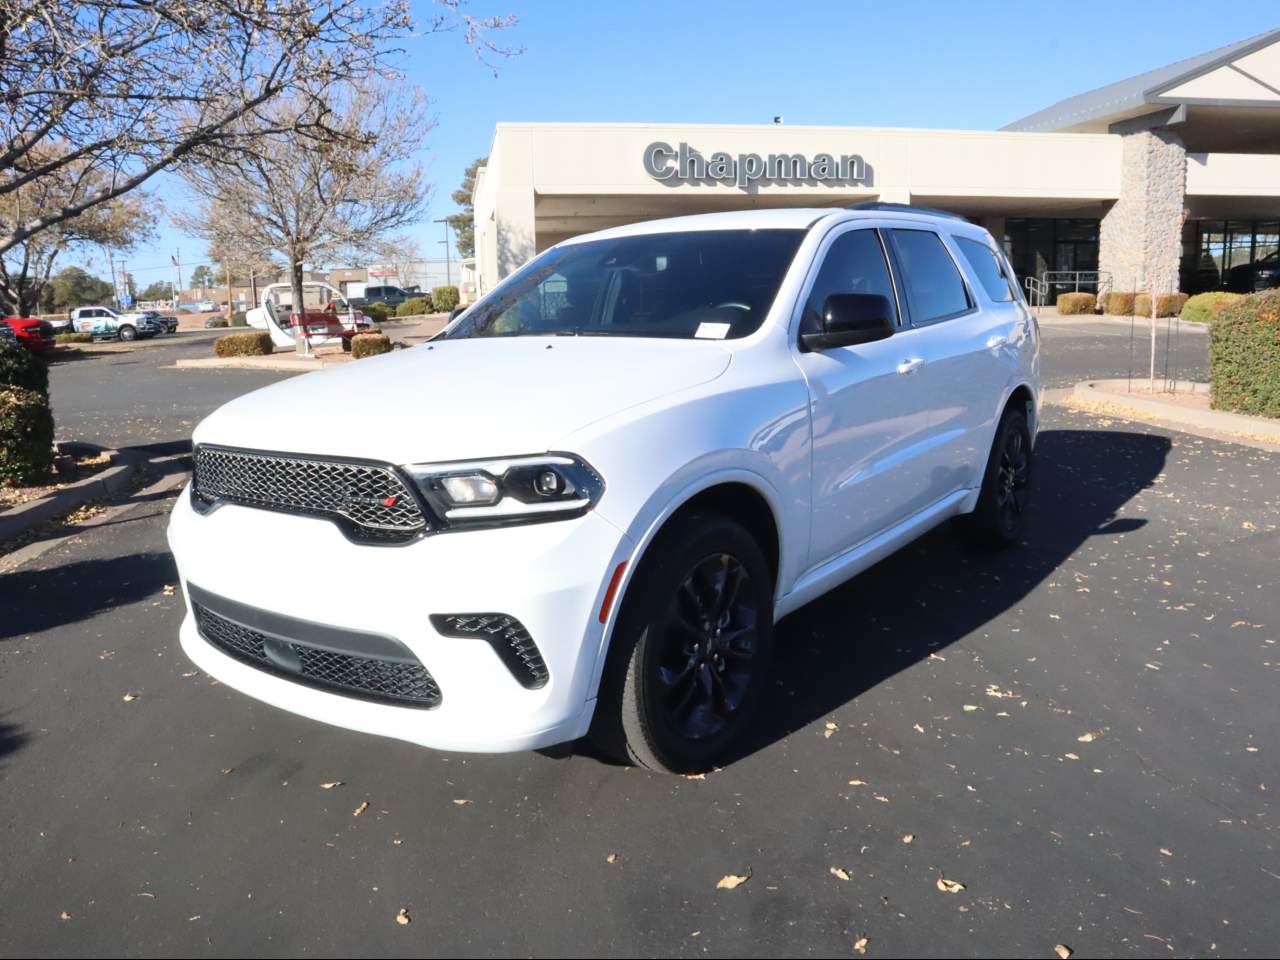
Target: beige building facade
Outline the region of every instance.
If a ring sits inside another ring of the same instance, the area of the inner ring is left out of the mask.
[[[1045,281],[1052,291],[1072,282],[1105,285],[1115,290],[1242,289],[1263,281],[1280,245],[1280,30],[1067,99],[996,132],[832,126],[500,123],[475,187],[476,285],[480,295],[539,252],[568,237],[620,224],[704,212],[778,206],[843,206],[870,200],[908,203],[956,212],[986,226],[1004,244],[1019,275]]]

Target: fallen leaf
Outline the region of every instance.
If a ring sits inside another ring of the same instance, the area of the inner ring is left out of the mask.
[[[1167,848],[1163,847],[1159,849],[1160,854],[1167,857],[1173,857],[1172,851]]]
[[[454,804],[459,806],[472,804],[474,802],[472,800],[468,799],[457,798],[452,801]]]
[[[198,675],[198,671],[193,670],[181,674],[182,678],[190,678],[194,677]]]
[[[402,845],[403,842],[401,838],[397,837],[392,839],[393,845]]]
[[[857,786],[866,785],[866,781],[859,779],[852,779],[848,781],[849,785]]]
[[[825,724],[824,735],[825,738],[829,738],[838,730],[838,726],[832,722],[828,722]]]
[[[936,882],[937,889],[941,891],[953,894],[958,893],[966,889],[965,885],[956,881],[948,879],[943,876],[939,876]]]
[[[324,782],[320,784],[321,789],[328,790],[344,785],[343,781]]]
[[[395,918],[396,923],[400,925],[408,925],[411,923],[411,919],[408,914],[407,908],[402,907],[397,914]]]
[[[132,692],[126,692],[122,698],[125,703],[132,702],[140,697],[140,694]]]
[[[173,585],[167,584],[163,586],[163,596],[170,596],[174,595],[175,589]]]
[[[612,864],[618,862],[620,858],[618,854],[614,853],[610,853],[606,858],[606,862]]]
[[[63,921],[68,921],[72,919],[72,915],[65,911],[60,912],[60,919]]]
[[[830,873],[840,879],[846,881],[850,879],[849,875],[843,868],[836,866],[832,866],[830,869]]]
[[[695,774],[687,774],[683,775],[683,779],[694,781],[702,781],[706,779],[706,773],[697,773]]]
[[[749,866],[744,875],[738,875],[728,874],[721,878],[716,885],[716,889],[721,889],[732,890],[745,883],[752,877],[752,871]]]
[[[1070,948],[1062,944],[1056,944],[1054,947],[1054,951],[1061,960],[1067,960],[1072,956],[1073,952]]]
[[[368,809],[369,805],[368,800],[361,802],[358,807],[354,810],[352,815],[355,817],[359,817]]]
[[[902,837],[902,842],[905,844],[909,844],[913,842],[916,835],[908,833]]]
[[[868,943],[868,938],[864,936],[855,942],[853,946],[854,951],[859,954],[865,954]]]
[[[969,704],[965,704],[963,707],[964,712],[971,712],[975,711],[979,709],[976,705]]]
[[[221,773],[224,775],[228,775],[234,771],[234,767],[221,768]]]
[[[1075,760],[1078,761],[1080,758],[1077,754],[1069,752],[1064,754],[1065,759]]]
[[[1085,743],[1089,743],[1095,741],[1095,735],[1091,732],[1086,732],[1086,733],[1077,738],[1078,742]]]
[[[888,797],[878,794],[873,794],[873,798],[879,802],[888,803],[890,802]]]

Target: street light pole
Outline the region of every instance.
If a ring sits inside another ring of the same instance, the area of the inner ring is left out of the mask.
[[[448,232],[448,218],[441,218],[431,221],[436,223],[440,223],[444,225],[444,240],[442,242],[445,247],[446,271],[446,284],[451,286],[451,269]]]

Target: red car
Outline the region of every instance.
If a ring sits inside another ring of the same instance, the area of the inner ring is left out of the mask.
[[[53,328],[47,321],[24,317],[8,316],[2,320],[14,333],[18,342],[25,346],[30,352],[42,354],[53,349],[56,344]]]

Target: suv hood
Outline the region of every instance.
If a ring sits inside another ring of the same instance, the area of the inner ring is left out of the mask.
[[[217,410],[197,427],[193,441],[264,450],[381,460],[399,464],[541,453],[575,430],[630,407],[715,379],[728,368],[732,354],[715,341],[588,337],[518,337],[435,342],[284,381],[240,397]]]

